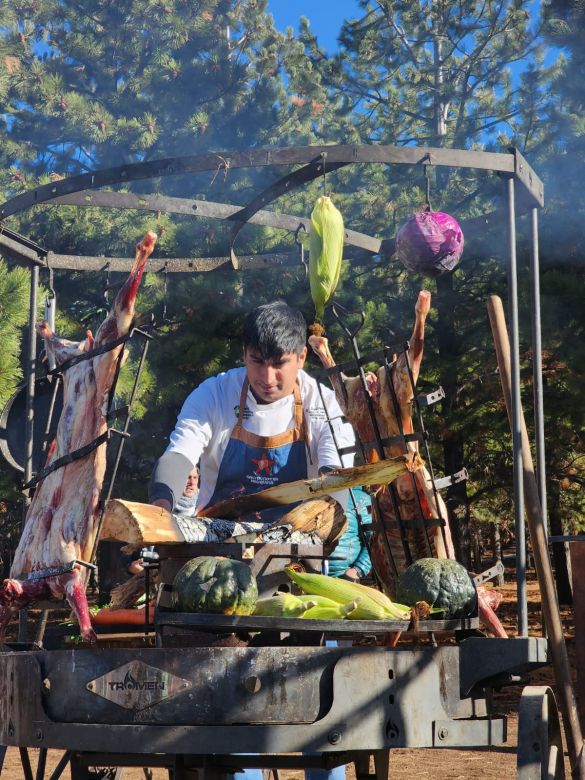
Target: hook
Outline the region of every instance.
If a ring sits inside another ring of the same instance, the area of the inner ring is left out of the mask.
[[[110,278],[110,268],[111,264],[109,260],[104,267],[106,274],[105,286],[103,292],[103,297],[106,303],[109,307],[109,300]]]
[[[326,164],[327,152],[321,152],[322,164],[323,189],[323,194],[327,197],[327,191],[326,168]]]
[[[347,309],[339,303],[335,302],[330,307],[333,314],[348,337],[353,340],[365,323],[365,315],[363,311],[358,312],[352,311]],[[341,313],[345,316],[355,314],[359,315],[359,323],[352,328],[349,327]]]
[[[305,225],[303,222],[299,222],[299,224],[294,233],[294,239],[295,243],[300,249],[300,261],[304,269],[304,280],[306,280],[308,276],[308,265],[305,259],[304,250],[304,246],[302,242],[299,238],[299,234],[302,229],[306,234],[307,230]]]
[[[425,181],[425,196],[426,200],[425,205],[425,210],[430,213],[433,210],[431,205],[430,198],[430,187],[431,183],[430,174],[430,170],[432,167],[432,163],[431,154],[427,153],[421,162],[422,162],[424,171]]]
[[[166,259],[162,270],[163,274],[163,301],[162,320],[163,324],[167,319],[167,302],[168,280],[168,262]]]

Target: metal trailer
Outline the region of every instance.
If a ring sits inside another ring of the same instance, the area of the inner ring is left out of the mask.
[[[48,749],[66,750],[49,780],[56,780],[70,766],[73,780],[104,777],[101,767],[115,767],[118,779],[126,766],[167,767],[172,779],[215,778],[245,767],[287,768],[332,767],[354,761],[358,780],[387,778],[389,751],[397,747],[486,747],[506,742],[506,719],[493,714],[492,689],[523,682],[531,671],[548,663],[547,639],[528,637],[520,428],[519,346],[516,253],[516,210],[529,211],[531,228],[531,273],[536,445],[541,502],[546,506],[541,371],[538,246],[538,209],[543,206],[543,185],[517,149],[505,154],[426,148],[351,145],[261,149],[169,159],[109,169],[58,181],[15,197],[0,206],[1,220],[40,203],[130,208],[233,220],[229,257],[153,259],[149,270],[190,273],[230,265],[235,269],[297,265],[299,252],[237,257],[234,241],[247,221],[297,232],[307,230],[308,220],[262,210],[274,198],[325,173],[353,163],[452,166],[496,172],[505,182],[506,208],[476,220],[478,225],[492,225],[505,218],[508,230],[508,286],[512,361],[514,486],[517,556],[519,637],[507,640],[487,638],[477,630],[477,616],[455,621],[421,621],[417,628],[418,644],[389,648],[375,641],[379,634],[407,629],[403,622],[354,621],[309,621],[294,619],[181,615],[164,609],[165,582],[192,548],[160,554],[163,578],[154,625],[144,627],[155,634],[157,646],[110,649],[87,647],[48,649],[40,643],[17,642],[2,648],[0,670],[0,745],[19,747],[25,780],[33,777],[28,748],[40,748],[36,780],[44,779]],[[205,201],[97,189],[104,186],[199,171],[296,164],[303,166],[275,182],[244,208]],[[129,259],[59,255],[3,227],[0,237],[0,252],[31,268],[25,440],[25,481],[32,480],[36,340],[34,326],[40,269],[129,270]],[[549,687],[525,687],[520,706],[517,776],[522,779],[564,777],[562,744],[556,703]],[[199,631],[261,637],[261,647],[196,646]],[[393,242],[346,230],[350,253],[391,254]],[[245,549],[239,553],[265,563],[275,551]],[[360,646],[323,646],[323,637],[357,640]],[[448,630],[455,641],[437,645],[436,632]],[[288,549],[286,555],[302,561],[305,550]],[[271,572],[261,566],[260,579]]]

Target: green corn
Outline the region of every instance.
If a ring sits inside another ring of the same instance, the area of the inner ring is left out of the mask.
[[[376,589],[346,580],[322,575],[296,572],[291,568],[285,568],[286,573],[303,592],[312,595],[324,596],[341,604],[361,598],[363,610],[368,607],[373,611],[381,607],[386,613],[386,619],[404,619],[400,615],[404,614],[403,609],[396,608],[392,601],[384,594]]]
[[[384,608],[367,599],[358,598],[355,601],[357,605],[353,611],[347,614],[348,620],[409,620],[411,613],[410,608],[402,609],[402,605],[396,605],[392,603],[393,610]]]
[[[316,319],[322,321],[325,305],[333,295],[338,284],[340,275],[343,250],[344,234],[343,217],[328,196],[320,196],[311,214],[310,240],[309,273],[311,296],[315,306]]]
[[[315,606],[326,607],[337,607],[339,604],[339,602],[332,599],[331,598],[316,594],[310,594],[310,601],[315,603]]]
[[[305,619],[345,619],[351,612],[355,611],[357,604],[356,600],[345,604],[337,604],[333,607],[323,606],[315,606],[305,611],[301,618]]]
[[[316,605],[313,600],[303,599],[289,593],[283,593],[267,598],[258,600],[253,614],[257,616],[278,617],[296,617],[300,616],[308,609]]]

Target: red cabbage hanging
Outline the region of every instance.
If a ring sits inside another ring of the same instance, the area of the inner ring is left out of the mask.
[[[396,236],[396,255],[408,271],[429,276],[437,276],[453,270],[458,264],[464,248],[464,237],[460,226],[452,216],[441,212],[424,211],[415,214],[401,227]]]

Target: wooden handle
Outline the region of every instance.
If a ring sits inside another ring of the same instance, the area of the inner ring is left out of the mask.
[[[571,675],[549,555],[545,528],[523,410],[520,414],[523,479],[526,515],[532,544],[535,566],[541,594],[544,619],[546,625],[554,670],[559,692],[559,698],[564,720],[569,754],[574,777],[585,780],[585,761],[583,751],[583,740]],[[502,302],[498,296],[489,296],[487,305],[496,353],[502,388],[511,428],[512,427],[511,378],[511,362],[509,340]]]

